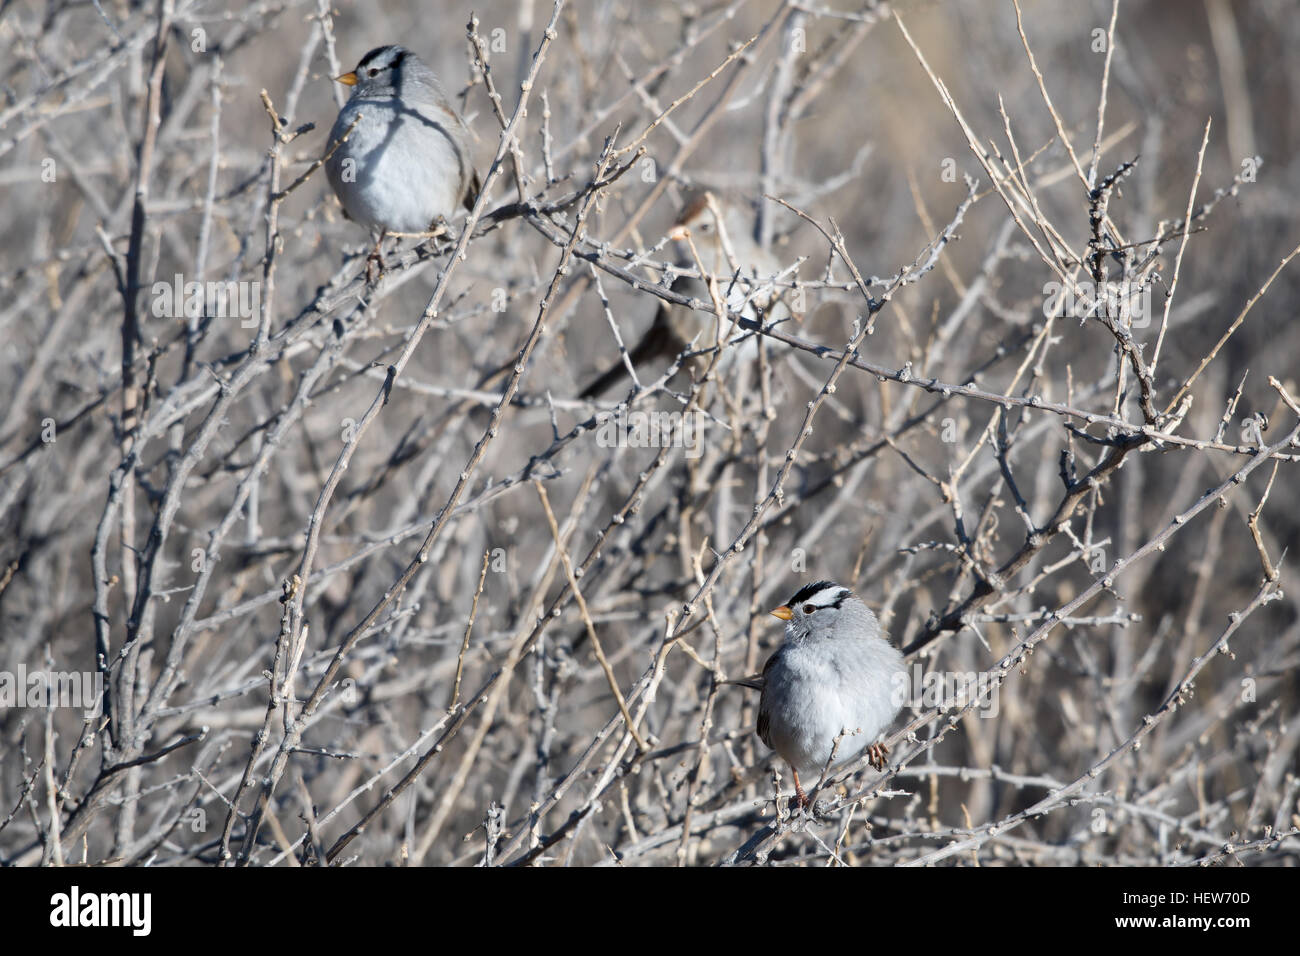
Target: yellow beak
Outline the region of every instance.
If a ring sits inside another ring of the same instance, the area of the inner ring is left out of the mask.
[[[791,620],[793,616],[793,612],[789,606],[784,605],[774,609],[770,613],[783,621],[787,621]]]
[[[338,82],[342,83],[348,86],[355,86],[357,82],[357,77],[355,72],[349,72],[333,78]]]

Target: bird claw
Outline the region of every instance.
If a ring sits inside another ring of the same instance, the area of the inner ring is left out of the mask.
[[[888,765],[888,759],[889,749],[887,745],[883,743],[878,743],[872,745],[868,750],[868,760],[871,766],[878,771],[884,771]]]
[[[365,274],[368,285],[373,285],[386,269],[382,253],[382,248],[384,241],[388,234],[387,230],[383,228],[373,249],[367,257]]]
[[[814,800],[808,796],[796,778],[795,786],[796,790],[791,815],[797,814],[801,817],[811,820],[822,820],[825,816],[825,809],[829,804],[822,800]]]

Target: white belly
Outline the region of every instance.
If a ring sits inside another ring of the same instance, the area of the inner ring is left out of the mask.
[[[771,698],[769,733],[772,748],[801,773],[818,774],[833,754],[836,765],[850,759],[872,743],[892,721],[906,698],[906,675],[901,654],[893,647],[881,641],[869,644],[823,645],[818,654],[809,648],[792,644],[783,648],[779,665],[768,670],[766,695]],[[850,691],[841,678],[848,675],[853,675]],[[835,738],[843,735],[836,748]]]
[[[450,129],[409,109],[398,114],[390,100],[366,100],[346,105],[332,129],[329,143],[343,136],[359,112],[363,119],[326,164],[328,177],[350,218],[371,228],[400,232],[425,232],[439,217],[450,221],[464,192],[464,171]]]

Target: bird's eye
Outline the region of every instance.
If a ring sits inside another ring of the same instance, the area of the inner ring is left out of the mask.
[[[373,67],[368,70],[368,75],[371,77],[375,77],[380,72],[378,68],[373,68]]]
[[[805,604],[803,607],[803,612],[806,614],[810,614],[814,613],[817,609],[816,605],[810,604]]]

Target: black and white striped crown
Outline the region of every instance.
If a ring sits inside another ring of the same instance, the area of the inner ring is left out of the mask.
[[[786,605],[793,608],[806,603],[819,608],[826,607],[833,607],[838,608],[853,594],[849,589],[830,581],[822,580],[803,586],[789,600]]]

